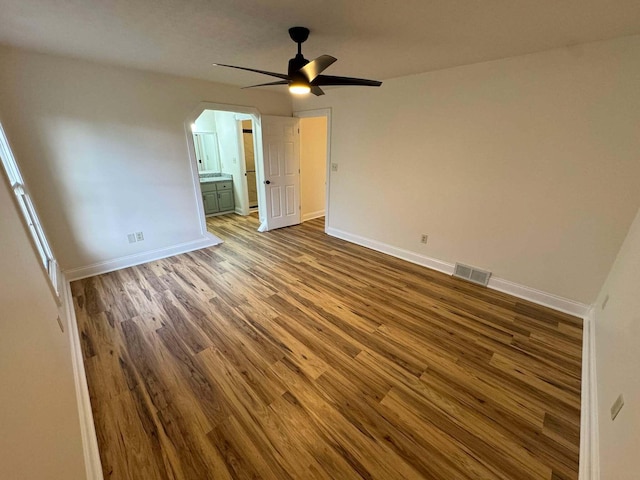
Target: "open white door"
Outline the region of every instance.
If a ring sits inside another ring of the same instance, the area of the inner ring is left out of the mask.
[[[300,153],[298,119],[290,117],[262,116],[262,132],[267,226],[268,230],[299,224],[301,220],[300,205]]]

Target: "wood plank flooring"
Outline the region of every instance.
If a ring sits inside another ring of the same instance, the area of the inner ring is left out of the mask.
[[[105,479],[345,479],[499,479],[578,479],[582,321],[325,235],[322,218],[285,229],[259,234],[255,217],[226,216],[209,219],[210,228],[226,242],[218,246],[75,282],[72,287]]]

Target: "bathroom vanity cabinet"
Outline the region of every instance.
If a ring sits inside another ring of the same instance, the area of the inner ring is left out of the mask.
[[[233,184],[231,179],[223,178],[204,181],[200,182],[204,206],[205,214],[209,215],[229,213],[233,212],[235,208],[235,204],[233,190]]]

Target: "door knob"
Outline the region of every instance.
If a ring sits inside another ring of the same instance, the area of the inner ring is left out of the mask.
[[[266,180],[264,183],[268,185],[269,184],[271,183],[270,180]]]

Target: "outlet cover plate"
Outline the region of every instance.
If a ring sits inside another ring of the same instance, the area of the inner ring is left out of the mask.
[[[622,394],[620,394],[613,404],[611,408],[611,419],[613,422],[621,410],[624,405],[624,399]]]

